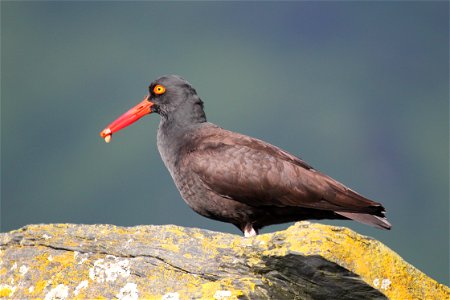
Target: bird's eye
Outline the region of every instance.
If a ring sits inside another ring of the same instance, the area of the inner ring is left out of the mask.
[[[156,95],[160,95],[164,93],[165,93],[166,90],[164,86],[160,85],[156,85],[153,89],[153,91]]]

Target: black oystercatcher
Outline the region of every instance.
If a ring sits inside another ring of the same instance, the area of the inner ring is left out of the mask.
[[[159,78],[150,84],[148,97],[124,114],[102,131],[100,135],[109,143],[112,134],[131,124],[147,114],[155,112],[161,116],[157,137],[157,145],[162,158],[184,200],[196,212],[205,217],[234,224],[247,236],[255,236],[263,226],[308,219],[350,219],[382,229],[390,229],[391,225],[384,216],[385,210],[381,204],[366,198],[326,175],[316,170],[302,160],[275,146],[257,139],[223,129],[207,121],[203,107],[203,103],[192,86],[179,76],[171,75]]]

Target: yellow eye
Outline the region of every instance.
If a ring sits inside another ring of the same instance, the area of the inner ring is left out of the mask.
[[[164,93],[165,93],[166,90],[164,86],[160,85],[156,85],[153,90],[153,91],[156,95],[160,95]]]

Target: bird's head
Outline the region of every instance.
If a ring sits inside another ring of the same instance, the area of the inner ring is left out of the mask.
[[[152,113],[159,113],[164,120],[170,119],[173,122],[185,123],[194,122],[205,122],[206,120],[203,109],[203,103],[192,86],[185,80],[179,76],[175,75],[167,75],[159,78],[152,82],[149,87],[149,92],[140,103],[130,109],[122,115],[100,132],[100,136],[108,143],[111,139],[112,134],[130,125],[146,115]]]

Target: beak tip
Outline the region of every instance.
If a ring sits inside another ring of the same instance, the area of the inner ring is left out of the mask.
[[[100,132],[100,136],[103,138],[108,135],[111,135],[112,133],[111,129],[109,128],[105,128],[104,130]]]
[[[104,139],[106,143],[109,143],[110,142],[112,133],[110,128],[108,128],[104,129],[104,130],[100,132],[100,136]]]
[[[145,97],[139,104],[133,107],[123,114],[113,122],[100,132],[100,136],[104,139],[106,143],[110,142],[112,134],[135,122],[145,115],[152,113],[151,106],[154,105],[152,102],[148,101],[148,97]]]

